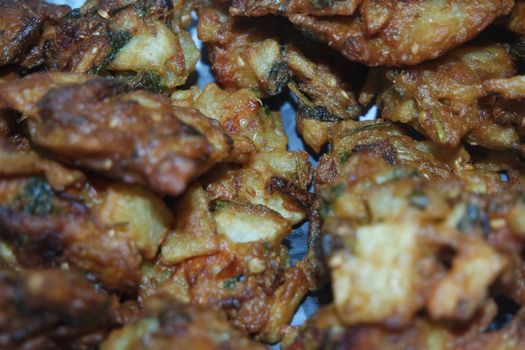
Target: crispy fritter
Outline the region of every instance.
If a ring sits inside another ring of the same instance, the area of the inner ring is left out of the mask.
[[[267,348],[253,341],[231,326],[221,312],[216,307],[192,305],[185,305],[164,297],[150,300],[147,304],[140,318],[126,325],[120,329],[114,330],[101,346],[101,350],[129,350],[150,349],[154,350],[177,349],[212,350],[230,349],[235,350],[242,350],[247,349],[262,350]]]
[[[68,6],[59,6],[51,4],[38,0],[2,0],[0,3],[0,45],[2,48],[0,55],[0,65],[15,64],[19,64],[27,68],[32,68],[42,63],[41,52],[38,52],[37,44],[39,40],[45,23],[55,21],[64,16],[71,10]]]
[[[351,65],[335,51],[325,49],[319,44],[307,41],[296,31],[288,25],[275,21],[270,30],[261,19],[230,18],[224,7],[217,5],[213,7],[205,7],[199,11],[199,34],[201,39],[209,45],[210,53],[209,57],[217,80],[228,89],[251,88],[257,90],[262,97],[279,94],[291,79],[289,86],[294,94],[299,97],[299,108],[297,118],[299,132],[314,151],[319,152],[321,147],[328,141],[329,130],[334,121],[341,119],[355,118],[360,115],[360,109],[353,92],[357,69]]]
[[[519,108],[519,104],[509,106],[499,99],[489,96],[491,92],[497,89],[492,79],[507,78],[516,75],[516,67],[506,46],[499,44],[488,44],[479,46],[473,46],[457,49],[441,59],[410,68],[374,72],[384,80],[377,101],[383,118],[409,124],[438,144],[449,148],[456,147],[464,137],[469,143],[493,149],[519,149],[521,142],[518,127],[522,119],[518,116],[512,118],[512,110]],[[371,82],[365,89],[365,97],[378,81],[372,76]],[[485,82],[491,83],[492,91],[484,87]],[[362,100],[369,100],[368,96]]]
[[[287,325],[308,289],[308,280],[302,266],[288,267],[287,262],[288,257],[285,246],[275,245],[261,241],[249,243],[233,243],[226,234],[217,230],[201,232],[196,229],[203,226],[207,229],[217,223],[215,219],[208,223],[193,221],[185,222],[184,230],[175,231],[162,248],[163,265],[158,264],[145,269],[143,276],[141,299],[146,300],[162,291],[181,301],[197,304],[220,306],[227,313],[231,323],[246,334],[256,334],[258,339],[268,342],[277,342],[280,338],[282,328]],[[188,258],[171,256],[166,248],[177,247],[176,252],[185,252]],[[176,265],[168,266],[171,258],[186,259]],[[253,225],[267,224],[257,218],[252,221]],[[246,234],[251,233],[244,227],[242,232]],[[240,228],[232,227],[230,232]],[[181,236],[182,242],[176,239]],[[216,215],[213,210],[210,215]],[[193,219],[197,218],[194,213]]]
[[[311,175],[310,165],[305,152],[290,152],[286,150],[287,141],[279,114],[264,107],[253,90],[225,91],[211,83],[201,92],[195,89],[185,92],[177,92],[172,97],[173,103],[193,106],[220,123],[234,140],[234,144],[244,144],[249,153],[235,163],[226,163],[217,166],[192,186],[176,207],[176,225],[162,246],[161,263],[170,267],[154,266],[147,285],[160,286],[179,299],[201,304],[218,304],[226,310],[233,324],[248,334],[256,334],[258,338],[268,342],[279,341],[281,328],[287,324],[308,288],[309,282],[303,266],[288,267],[287,253],[281,242],[291,231],[292,226],[304,220],[309,213],[311,197],[307,190]],[[158,287],[148,287],[144,293],[148,294]]]
[[[430,141],[421,141],[413,130],[385,120],[373,121],[346,121],[336,123],[332,129],[331,152],[322,156],[317,167],[314,184],[317,193],[323,185],[332,184],[342,172],[351,157],[363,153],[372,153],[392,165],[412,167],[429,179],[447,179],[453,177],[460,177],[469,191],[486,194],[504,193],[516,187],[525,185],[525,174],[523,161],[513,152],[496,151],[488,152],[482,149],[468,151],[461,146],[454,149],[443,149]],[[326,282],[327,272],[323,257],[319,195],[315,196],[310,218],[308,262],[319,287]],[[501,174],[505,174],[507,180],[503,180]]]
[[[67,196],[67,193],[53,191],[45,179],[38,177],[31,177],[12,180],[1,180],[2,197],[0,213],[1,238],[10,243],[20,264],[27,267],[56,266],[66,262],[93,274],[109,288],[122,290],[133,289],[139,281],[139,269],[141,257],[135,243],[123,235],[116,235],[110,226],[105,226],[79,197]]]
[[[72,271],[65,271],[58,269],[28,269],[19,272],[0,270],[0,345],[4,349],[43,349],[60,348],[67,344],[69,348],[83,348],[96,346],[106,334],[108,328],[116,323],[116,318],[114,300],[106,293],[102,291],[80,274]]]
[[[430,321],[420,317],[410,326],[401,330],[391,330],[379,327],[367,325],[361,325],[350,327],[344,327],[338,319],[333,307],[329,306],[322,309],[308,321],[305,326],[300,329],[292,329],[288,331],[283,346],[283,350],[316,350],[327,349],[362,350],[395,350],[418,349],[461,350],[517,350],[525,347],[523,310],[512,321],[500,330],[484,332],[494,315],[495,307],[489,304],[482,313],[465,325],[457,325]]]
[[[284,89],[290,77],[290,73],[282,54],[277,29],[258,19],[244,19],[233,18],[228,15],[227,7],[215,1],[214,4],[199,9],[198,36],[207,47],[214,74],[218,82],[228,89],[249,88],[255,89],[263,96],[270,96],[278,94]]]
[[[52,188],[56,190],[62,190],[75,184],[82,183],[85,179],[84,174],[77,170],[69,169],[56,162],[43,157],[33,150],[28,148],[26,149],[17,149],[13,142],[0,136],[0,171],[0,176],[5,177],[13,176],[40,175],[44,175],[48,180]],[[26,139],[24,142],[28,142]]]
[[[92,79],[82,83],[67,83],[68,79],[78,77],[73,75],[42,74],[29,76],[0,86],[0,96],[6,105],[29,116],[29,123],[32,141],[63,162],[87,169],[131,183],[146,184],[161,193],[176,195],[182,193],[191,179],[199,175],[227,156],[230,148],[230,139],[210,120],[194,110],[172,106],[168,98],[141,91],[126,93],[128,86],[115,80],[107,79]],[[90,78],[81,75],[77,78],[82,81]],[[25,93],[22,99],[19,94],[20,90]]]
[[[390,66],[403,65],[412,65],[441,56],[448,51],[476,36],[497,17],[509,13],[514,5],[513,0],[500,0],[496,1],[478,0],[461,1],[457,0],[442,1],[438,0],[419,0],[417,1],[374,1],[372,6],[361,6],[359,13],[352,16],[325,18],[317,18],[302,14],[294,14],[289,16],[290,21],[300,28],[305,34],[328,44],[343,53],[348,59],[357,61],[370,66],[386,65]]]
[[[283,0],[233,0],[230,9],[230,14],[238,16],[261,16],[269,14],[284,14],[288,15],[295,14],[307,14],[315,16],[349,15],[353,14],[363,0],[337,0],[333,1],[329,0],[291,0],[287,1]]]
[[[129,82],[134,86],[160,92],[167,88],[171,89],[184,84],[194,68],[199,56],[198,49],[188,33],[175,23],[173,29],[170,24],[173,15],[173,3],[166,1],[138,0],[134,1],[89,1],[80,9],[72,12],[58,23],[47,27],[40,41],[45,55],[45,62],[47,70],[114,75]]]
[[[348,119],[356,119],[361,113],[361,109],[355,98],[353,90],[359,80],[358,69],[341,57],[337,52],[323,48],[319,45],[305,40],[298,39],[296,35],[291,35],[285,47],[285,58],[292,75],[293,82],[289,85],[290,89],[298,98],[299,104],[296,118],[298,131],[306,143],[317,153],[330,140],[330,129],[336,121]]]
[[[287,140],[279,113],[271,111],[262,104],[253,90],[243,89],[233,92],[221,90],[216,84],[210,84],[200,93],[193,97],[192,106],[211,118],[217,120],[234,141],[234,147],[240,144],[238,154],[243,148],[250,153],[244,157],[241,164],[225,164],[217,167],[203,178],[203,183],[210,199],[240,202],[252,205],[263,205],[275,211],[281,216],[290,221],[291,225],[299,223],[307,216],[309,208],[309,195],[307,191],[311,176],[311,169],[306,152],[290,152],[286,150]],[[176,96],[172,96],[174,103],[177,103]]]
[[[362,323],[377,323],[394,327],[405,326],[411,322],[415,313],[424,308],[433,319],[456,320],[464,321],[472,317],[487,298],[489,289],[509,264],[504,246],[493,244],[500,235],[520,237],[523,233],[518,217],[525,215],[525,208],[522,204],[523,188],[489,195],[470,191],[465,183],[457,178],[429,180],[414,167],[394,166],[372,152],[362,152],[350,158],[341,177],[321,192],[321,215],[326,243],[325,247],[332,276],[335,306],[343,323],[350,325]]]
[[[448,178],[452,176],[460,176],[470,190],[481,193],[491,193],[504,192],[516,185],[523,184],[523,162],[512,152],[496,151],[488,152],[484,150],[485,157],[479,157],[479,154],[470,154],[462,145],[452,149],[443,149],[429,140],[418,140],[415,132],[401,125],[383,120],[375,121],[347,121],[339,123],[333,128],[332,152],[321,159],[316,178],[318,184],[331,182],[342,170],[352,155],[364,152],[370,152],[382,158],[390,164],[414,167],[428,178]],[[500,175],[503,171],[507,173],[508,181],[502,181]]]
[[[86,184],[83,190],[54,191],[46,180],[40,177],[22,177],[20,178],[0,181],[2,192],[0,211],[1,238],[8,242],[20,264],[27,267],[56,266],[66,263],[93,274],[108,288],[123,291],[132,291],[136,288],[140,278],[140,266],[142,259],[154,257],[171,224],[171,214],[160,199],[150,192],[140,187],[118,184],[95,187]]]

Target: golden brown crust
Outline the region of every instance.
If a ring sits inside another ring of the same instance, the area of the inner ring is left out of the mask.
[[[230,325],[222,313],[214,306],[185,305],[164,296],[150,300],[139,318],[120,329],[115,329],[101,346],[101,350],[112,350],[116,349],[129,350],[152,349],[177,349],[218,350],[222,349],[241,350],[247,349],[262,350],[267,348],[263,345],[255,342]]]
[[[399,350],[411,348],[418,349],[432,349],[434,346],[442,350],[471,350],[475,349],[486,350],[518,350],[524,346],[523,321],[523,311],[519,312],[511,322],[499,330],[485,331],[496,311],[493,303],[488,303],[482,312],[466,324],[460,326],[452,324],[433,322],[422,317],[418,319],[409,327],[399,330],[393,330],[367,325],[348,327],[342,326],[336,316],[333,306],[324,307],[315,315],[300,329],[289,329],[282,349],[289,350],[310,350],[333,349],[358,350]]]
[[[35,80],[30,76],[21,80],[2,85],[0,94],[10,107],[33,116],[30,120],[32,141],[37,145],[47,150],[61,161],[128,182],[146,184],[161,193],[180,194],[191,180],[228,155],[229,151],[229,139],[218,126],[194,110],[171,106],[169,99],[144,92],[125,93],[127,86],[115,80],[105,79],[95,79],[82,84],[67,84],[51,89],[54,85],[45,81],[47,76],[38,76]],[[25,89],[28,85],[24,99],[20,99],[17,94],[18,89]]]
[[[279,0],[234,0],[231,5],[230,10],[231,14],[237,16],[261,16],[271,14],[282,14],[286,15],[297,14],[307,14],[315,16],[351,15],[352,15],[363,0],[338,0],[334,1],[318,0],[293,0],[289,1]]]
[[[115,75],[136,87],[161,92],[184,84],[199,58],[199,52],[189,33],[180,27],[182,19],[177,19],[171,2],[164,1],[137,0],[133,1],[89,1],[80,10],[76,10],[52,25],[46,26],[39,45],[44,54],[46,69],[53,71],[60,71],[106,75]],[[177,11],[184,11],[184,4],[177,4]]]
[[[518,149],[520,145],[520,119],[512,116],[512,111],[519,107],[519,103],[511,105],[501,99],[491,97],[489,93],[501,91],[496,84],[509,86],[510,81],[501,80],[516,75],[516,67],[507,47],[501,44],[486,44],[479,46],[469,46],[454,50],[442,58],[410,68],[384,70],[374,73],[382,76],[383,82],[377,102],[383,118],[399,122],[410,124],[437,144],[448,148],[456,147],[463,138],[472,144],[494,149]],[[367,94],[375,88],[365,89]],[[374,78],[370,81],[374,86]]]
[[[214,75],[218,82],[228,89],[251,88],[256,89],[263,96],[271,96],[281,93],[287,84],[290,74],[282,54],[276,28],[258,19],[251,19],[233,18],[228,15],[226,7],[218,3],[213,6],[208,6],[198,9],[199,18],[198,29],[199,38],[207,45]]]
[[[413,167],[393,166],[373,152],[365,151],[350,158],[339,180],[323,189],[321,193],[321,216],[323,220],[323,232],[331,238],[331,252],[328,258],[334,288],[334,302],[339,316],[344,324],[377,323],[390,327],[406,326],[418,310],[425,308],[431,318],[464,321],[472,317],[488,296],[489,288],[509,265],[507,254],[515,252],[515,248],[498,244],[498,237],[506,232],[509,237],[521,237],[523,229],[519,228],[517,216],[525,210],[522,202],[523,188],[488,195],[469,191],[468,185],[451,174],[446,180],[435,179],[430,181]],[[381,292],[386,285],[397,285],[396,289],[386,293]],[[388,243],[392,238],[396,241],[395,248]]]
[[[289,16],[290,20],[304,32],[342,52],[348,59],[357,61],[372,66],[385,65],[389,66],[406,65],[412,65],[441,56],[451,49],[474,37],[497,17],[509,13],[514,5],[512,0],[490,1],[481,0],[463,1],[452,0],[450,1],[396,1],[387,23],[381,25],[382,29],[378,31],[366,21],[368,15],[361,11],[358,15],[329,19],[318,19],[307,15],[297,14]],[[369,9],[380,13],[381,7],[389,8],[390,4],[385,2]],[[369,35],[370,28],[366,27],[371,27],[373,31],[377,31],[373,35]]]
[[[20,64],[26,67],[31,68],[41,63],[42,58],[40,53],[36,48],[41,35],[42,28],[45,22],[52,20],[56,20],[66,15],[71,9],[66,6],[59,6],[51,4],[38,0],[25,0],[21,1],[7,0],[0,1],[0,26],[2,30],[0,34],[0,45],[2,49],[0,56],[0,65],[15,64]],[[33,47],[36,52],[31,52]]]
[[[95,346],[106,333],[106,328],[114,324],[116,320],[115,315],[114,300],[106,293],[100,290],[79,273],[72,271],[63,271],[59,269],[29,269],[15,272],[2,270],[0,276],[0,346],[7,349],[22,348],[42,349],[59,347],[62,343],[72,346]]]

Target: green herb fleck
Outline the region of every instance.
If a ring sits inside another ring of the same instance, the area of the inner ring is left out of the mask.
[[[346,137],[350,136],[355,135],[362,132],[381,128],[390,126],[392,124],[385,122],[379,122],[381,123],[376,123],[370,124],[360,127],[350,130],[344,135]]]
[[[121,75],[120,78],[125,81],[134,90],[138,89],[147,90],[156,93],[165,93],[165,87],[162,78],[158,73],[151,71],[147,71],[136,74],[138,73],[134,73],[127,75]]]
[[[392,176],[394,180],[405,179],[403,178],[419,177],[420,173],[416,170],[399,167],[394,169]]]
[[[266,116],[270,116],[272,115],[272,111],[266,106],[263,106],[262,109],[264,113]]]
[[[226,289],[232,289],[236,287],[237,283],[242,282],[246,280],[246,276],[245,276],[242,274],[235,276],[224,281],[223,283],[223,287]]]
[[[44,178],[40,177],[32,177],[28,182],[23,191],[20,195],[16,197],[13,203],[14,207],[23,212],[36,215],[47,215],[53,211],[53,200],[54,194],[52,188]]]
[[[213,204],[213,206],[214,210],[223,208],[227,208],[229,206],[229,202],[224,200],[215,200]]]
[[[340,196],[344,191],[346,187],[345,184],[341,183],[331,188],[331,195],[332,199],[334,199]]]
[[[99,74],[106,71],[107,67],[115,58],[117,54],[129,41],[133,37],[128,32],[120,30],[116,30],[118,31],[110,32],[111,48],[111,52],[105,57],[102,63],[91,68],[88,73],[91,74]]]
[[[345,165],[348,161],[350,157],[350,152],[343,152],[340,156],[340,161],[342,165]]]
[[[436,118],[434,121],[435,126],[439,141],[442,143],[444,143],[447,141],[447,137],[446,136],[445,131],[441,122]]]
[[[320,200],[320,205],[319,214],[322,219],[324,219],[333,213],[331,207],[331,203],[343,193],[347,186],[343,183],[340,183],[326,191],[322,193]]]
[[[423,190],[420,188],[416,188],[411,194],[409,197],[409,201],[410,205],[414,207],[419,209],[424,210],[428,207],[428,198],[425,194]]]
[[[326,199],[322,198],[321,197],[319,214],[322,220],[323,219],[324,219],[328,217],[328,216],[332,214],[332,211],[330,207],[330,204]]]

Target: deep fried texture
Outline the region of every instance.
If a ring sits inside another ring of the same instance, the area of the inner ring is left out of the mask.
[[[348,62],[336,52],[322,47],[318,44],[301,39],[296,35],[290,35],[285,48],[285,58],[292,75],[292,81],[289,86],[292,92],[298,97],[299,105],[296,118],[298,131],[308,146],[318,153],[322,147],[329,141],[331,125],[339,120],[356,119],[361,113],[361,109],[355,98],[353,90],[359,81],[358,67],[354,66]]]
[[[54,88],[53,78],[58,75],[36,75],[2,85],[0,89],[0,95],[6,105],[30,116],[31,139],[37,145],[64,162],[132,183],[146,184],[161,193],[177,195],[184,191],[188,182],[228,155],[230,147],[230,141],[220,128],[201,114],[191,109],[171,106],[168,98],[143,92],[125,93],[127,86],[114,80],[98,79],[79,84],[58,83],[59,87]],[[22,90],[25,94],[23,98],[17,93]],[[86,79],[84,75],[79,80]]]
[[[271,26],[260,19],[231,18],[222,6],[216,4],[199,10],[199,34],[201,39],[208,44],[212,66],[217,80],[228,89],[251,88],[257,90],[262,97],[279,94],[291,79],[289,86],[293,93],[298,96],[299,104],[297,119],[299,131],[308,145],[316,152],[329,140],[329,129],[333,122],[342,119],[355,118],[361,113],[352,89],[358,79],[357,69],[351,65],[335,51],[327,50],[319,44],[307,41],[293,28],[286,24],[272,19]],[[285,47],[279,46],[282,41]]]
[[[322,190],[320,212],[323,223],[324,238],[328,243],[325,247],[333,283],[334,303],[342,322],[350,326],[364,322],[397,327],[409,324],[417,311],[424,308],[433,319],[457,320],[464,321],[473,316],[487,297],[489,288],[509,264],[506,254],[520,250],[499,243],[499,237],[519,237],[524,233],[518,218],[525,214],[525,208],[522,204],[523,188],[489,195],[469,191],[468,184],[452,176],[447,179],[430,181],[413,167],[393,166],[372,151],[360,153],[350,158],[343,174],[333,183]],[[393,284],[397,288],[389,289]]]
[[[222,90],[214,84],[210,84],[201,92],[194,89],[187,92],[176,93],[172,96],[173,102],[193,106],[220,123],[237,144],[249,144],[250,153],[235,164],[221,164],[200,179],[200,183],[193,185],[176,207],[176,225],[162,246],[161,263],[170,266],[164,273],[157,265],[152,271],[150,281],[158,280],[164,274],[163,282],[148,282],[162,286],[179,299],[197,303],[218,304],[226,310],[233,324],[249,334],[256,334],[258,338],[268,342],[279,341],[281,328],[288,323],[308,288],[309,281],[302,266],[288,267],[286,250],[280,243],[291,231],[292,226],[302,221],[309,214],[311,198],[307,190],[310,180],[311,172],[306,153],[286,151],[287,140],[279,114],[264,107],[253,90],[243,89],[234,92]]]
[[[171,214],[162,201],[151,192],[141,187],[111,183],[83,184],[82,189],[53,190],[49,183],[43,177],[16,177],[0,180],[1,197],[0,214],[1,239],[6,241],[6,249],[11,250],[20,265],[30,267],[71,265],[92,274],[108,288],[123,291],[132,291],[136,288],[140,278],[140,266],[142,259],[155,257],[159,247],[167,233],[172,221]]]
[[[308,321],[305,326],[300,329],[292,329],[288,331],[283,346],[283,350],[310,350],[333,349],[356,350],[393,350],[416,349],[465,350],[517,350],[525,347],[523,311],[516,315],[515,319],[501,329],[494,331],[484,332],[494,314],[493,306],[488,305],[482,313],[467,324],[461,326],[429,321],[423,318],[419,318],[409,327],[396,331],[374,326],[362,325],[350,327],[344,327],[337,318],[333,307],[329,306],[322,309]]]
[[[231,5],[230,10],[230,14],[238,16],[261,16],[269,14],[283,14],[287,15],[296,14],[307,14],[315,16],[346,15],[352,15],[363,0],[337,0],[333,1],[329,0],[293,0],[289,1],[279,0],[234,0]]]
[[[227,7],[216,2],[211,6],[206,6],[198,10],[199,17],[198,30],[199,38],[206,44],[215,77],[220,84],[229,89],[250,88],[256,89],[263,96],[270,96],[278,94],[284,89],[290,77],[290,73],[282,55],[276,26],[271,26],[265,21],[258,19],[251,19],[233,18],[228,15]]]
[[[0,3],[0,45],[2,48],[0,55],[0,65],[17,64],[30,68],[40,63],[42,58],[35,48],[38,43],[44,23],[61,18],[69,12],[70,8],[66,6],[59,6],[51,4],[38,0],[24,0],[20,1],[12,0],[2,0]]]
[[[83,183],[85,176],[79,171],[67,168],[58,163],[43,157],[28,147],[29,141],[18,134],[14,134],[11,138],[0,136],[0,176],[7,176],[44,175],[48,180],[52,188],[56,190],[62,190],[75,184]],[[19,140],[23,140],[24,148],[17,148]]]
[[[499,44],[489,44],[481,46],[473,46],[457,49],[441,59],[411,68],[397,70],[377,71],[372,74],[379,75],[379,78],[371,77],[369,86],[365,87],[365,94],[369,94],[367,90],[374,90],[378,80],[383,80],[377,102],[383,118],[410,124],[437,144],[449,147],[456,147],[464,137],[469,143],[495,149],[518,149],[521,143],[518,127],[522,119],[518,116],[512,117],[512,110],[518,108],[519,104],[509,106],[499,99],[487,95],[496,90],[495,83],[490,83],[492,79],[509,78],[517,72],[514,62],[506,47]],[[492,85],[492,92],[484,86],[485,81]],[[362,100],[369,100],[368,96]]]
[[[252,90],[244,89],[233,92],[221,90],[216,84],[209,84],[198,96],[194,96],[193,106],[207,116],[218,121],[234,141],[234,153],[243,154],[243,164],[228,164],[220,165],[204,176],[203,183],[210,199],[239,202],[251,205],[262,205],[274,211],[292,225],[299,223],[308,215],[310,201],[307,189],[311,176],[311,169],[306,152],[290,152],[286,150],[287,140],[279,113],[271,111],[263,105]]]
[[[525,185],[523,168],[524,164],[514,152],[488,152],[483,148],[471,155],[461,146],[454,149],[444,149],[429,141],[421,141],[421,136],[409,128],[383,120],[374,121],[344,121],[336,123],[332,129],[331,152],[322,156],[316,169],[314,184],[317,193],[323,185],[330,184],[342,173],[350,158],[361,153],[372,153],[390,164],[412,167],[429,179],[445,179],[453,177],[460,177],[469,191],[486,194],[505,193],[514,188]],[[310,219],[308,263],[318,286],[326,282],[327,274],[322,247],[322,242],[319,194],[315,196]],[[502,180],[501,173],[506,174],[507,180]]]
[[[279,341],[281,329],[287,325],[308,289],[308,281],[301,267],[286,267],[287,256],[285,248],[261,242],[240,244],[236,244],[223,239],[218,252],[188,259],[172,267],[155,266],[144,274],[145,278],[142,284],[144,289],[143,294],[145,299],[163,290],[179,300],[192,303],[218,306],[226,311],[232,324],[247,334],[256,334],[259,339],[268,342]]]
[[[40,41],[40,45],[45,54],[45,62],[47,70],[116,75],[137,87],[144,88],[158,92],[183,85],[194,68],[199,56],[198,49],[188,33],[176,24],[172,28],[170,22],[174,16],[172,2],[162,1],[138,0],[134,1],[89,1],[79,11],[73,12],[58,23],[47,27]],[[182,10],[178,4],[178,11]]]
[[[39,349],[57,348],[66,344],[73,348],[90,347],[96,346],[111,325],[115,324],[115,311],[112,298],[107,294],[99,290],[81,274],[70,271],[65,271],[58,269],[31,269],[19,271],[0,271],[0,346],[5,349],[20,349],[24,348]]]
[[[240,350],[249,349],[260,350],[267,349],[263,345],[256,343],[231,326],[221,312],[216,308],[209,306],[185,305],[165,297],[156,298],[148,302],[140,318],[120,329],[114,330],[101,346],[101,350],[130,350],[151,349],[155,350],[174,349],[219,350],[223,349]]]
[[[512,152],[480,150],[471,154],[462,146],[451,149],[444,149],[427,140],[417,140],[418,135],[412,130],[401,125],[382,120],[374,121],[347,121],[339,123],[333,128],[332,152],[321,159],[316,180],[318,184],[329,183],[340,173],[352,155],[364,152],[370,152],[382,158],[390,164],[409,166],[415,168],[429,178],[448,178],[452,176],[460,176],[470,190],[481,193],[491,193],[504,192],[516,185],[523,184],[523,162]],[[507,171],[508,181],[502,181],[499,172]],[[482,151],[485,157],[479,157]]]
[[[134,288],[138,282],[141,257],[135,244],[124,236],[116,236],[110,227],[105,227],[93,212],[78,198],[61,199],[61,192],[54,192],[45,179],[35,177],[1,181],[2,193],[2,204],[0,208],[0,217],[1,237],[12,245],[15,255],[22,266],[32,267],[49,266],[59,266],[63,261],[93,274],[109,288],[125,290]]]
[[[328,44],[343,53],[348,59],[357,61],[370,66],[386,65],[390,66],[401,65],[412,65],[441,56],[448,51],[474,37],[492,22],[496,17],[509,13],[514,3],[510,0],[500,0],[496,1],[478,0],[461,1],[457,0],[443,1],[437,0],[419,1],[388,1],[377,3],[372,6],[363,6],[358,15],[320,19],[301,14],[293,14],[288,18],[306,34]]]
[[[525,35],[525,1],[521,0],[516,0],[516,3],[510,15],[506,21],[505,27],[509,30],[520,35]]]

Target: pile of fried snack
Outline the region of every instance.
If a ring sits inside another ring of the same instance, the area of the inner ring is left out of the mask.
[[[267,349],[272,343],[286,350],[428,350],[516,350],[525,348],[525,74],[525,0],[88,0],[79,10],[38,0],[0,0],[0,349],[213,350]],[[297,131],[318,164],[314,170],[306,151],[289,151],[281,117],[275,105],[291,93],[297,106]],[[316,296],[327,289],[331,300],[299,327],[290,327],[290,320],[307,295]],[[286,236],[303,223],[309,223],[308,253],[300,261],[290,261]],[[194,84],[199,58],[210,64],[216,81],[201,89]],[[187,30],[195,17],[203,54]],[[359,117],[375,104],[379,118],[360,122]]]

